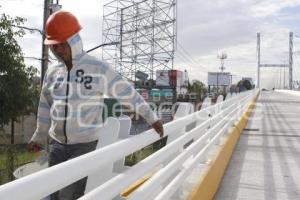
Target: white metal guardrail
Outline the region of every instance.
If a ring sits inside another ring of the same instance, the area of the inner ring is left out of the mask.
[[[164,200],[172,196],[195,166],[199,165],[205,165],[210,151],[225,137],[228,130],[242,114],[255,95],[257,94],[257,90],[253,90],[247,92],[241,93],[214,105],[205,108],[184,117],[179,118],[164,125],[165,135],[168,135],[168,143],[165,147],[133,166],[116,174],[81,198],[83,200],[107,200],[115,198],[126,188],[147,174],[156,172],[151,178],[127,198],[133,200],[149,199]],[[101,172],[105,173],[106,166],[122,159],[126,156],[158,140],[158,136],[152,129],[139,135],[121,140],[74,159],[0,186],[0,194],[1,200],[39,200],[60,189],[82,178],[94,173]],[[186,128],[192,124],[196,127]]]
[[[300,96],[300,91],[298,90],[283,90],[279,89],[281,90],[277,89],[275,90],[276,92],[287,93],[288,94]]]

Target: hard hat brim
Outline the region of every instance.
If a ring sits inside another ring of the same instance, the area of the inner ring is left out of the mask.
[[[49,39],[45,38],[47,39],[44,40],[44,44],[47,45],[52,45],[57,44],[64,43],[64,41]]]

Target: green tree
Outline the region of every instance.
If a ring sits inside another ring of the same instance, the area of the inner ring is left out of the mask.
[[[188,86],[188,92],[191,93],[195,93],[201,100],[207,92],[207,88],[204,83],[198,80],[192,80],[191,83],[189,81]]]
[[[11,135],[11,143],[14,143],[14,122],[17,121],[20,116],[34,112],[38,96],[38,90],[36,85],[33,80],[36,75],[37,70],[33,67],[25,67],[23,55],[21,48],[18,44],[16,38],[18,37],[22,37],[25,33],[23,29],[15,28],[16,24],[18,27],[24,23],[25,19],[19,17],[13,18],[3,13],[0,18],[0,127],[2,127],[11,121],[12,128]]]
[[[239,87],[240,91],[240,92],[245,90],[249,90],[253,89],[254,86],[253,86],[249,80],[240,80],[237,85]]]

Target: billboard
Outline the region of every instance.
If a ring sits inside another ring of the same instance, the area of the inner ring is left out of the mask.
[[[186,86],[187,88],[188,82],[188,76],[186,70],[185,72],[177,70],[157,70],[156,73],[156,85],[159,86],[164,86],[179,87]]]
[[[208,72],[208,85],[213,86],[229,86],[231,83],[231,76],[229,72]]]
[[[188,80],[188,76],[187,71],[173,70],[157,70],[156,73],[156,86],[160,86],[167,87],[176,88],[176,92],[179,94],[184,94],[187,92]]]
[[[159,86],[170,86],[169,71],[167,70],[157,70],[156,73],[156,85]]]
[[[147,80],[148,76],[149,75],[141,71],[137,70],[136,75],[135,73],[136,78],[137,78],[144,81]]]

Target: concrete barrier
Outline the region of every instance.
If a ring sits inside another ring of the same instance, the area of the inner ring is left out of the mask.
[[[196,187],[193,188],[189,196],[188,195],[188,200],[209,200],[213,199],[217,191],[222,179],[224,175],[228,164],[230,160],[235,147],[243,130],[246,126],[249,118],[250,117],[255,106],[255,103],[259,95],[259,92],[249,106],[239,121],[229,132],[228,137],[221,148],[220,148],[212,159],[205,171],[201,175],[199,183]]]

